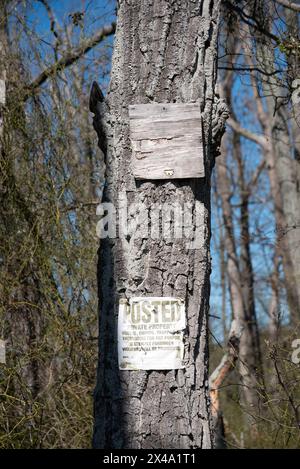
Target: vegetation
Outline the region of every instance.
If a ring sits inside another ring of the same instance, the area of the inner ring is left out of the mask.
[[[97,146],[97,137],[92,125],[88,102],[91,84],[96,79],[105,93],[110,67],[115,20],[115,2],[67,0],[61,8],[52,0],[0,0],[0,183],[0,338],[6,341],[6,364],[0,363],[0,448],[90,448],[93,428],[93,394],[98,356],[98,319],[96,210],[105,184],[103,154]],[[300,339],[300,109],[299,105],[300,61],[299,4],[284,0],[237,1],[222,1],[222,17],[218,58],[220,97],[226,101],[230,113],[227,130],[213,174],[212,219],[212,255],[213,259],[210,325],[210,373],[216,370],[224,357],[228,358],[226,371],[220,380],[217,407],[214,411],[216,430],[222,433],[218,445],[230,448],[295,448],[300,446],[300,367],[293,341]],[[234,338],[230,334],[233,319],[241,329]]]
[[[1,140],[1,207],[0,211],[1,267],[1,303],[0,324],[1,338],[6,339],[7,363],[0,368],[1,411],[0,424],[0,448],[90,447],[92,427],[92,398],[97,360],[97,299],[96,270],[97,264],[96,211],[102,184],[101,156],[97,150],[97,141],[89,118],[88,99],[91,77],[102,76],[105,80],[112,43],[104,37],[91,55],[82,56],[71,67],[56,69],[51,66],[62,57],[69,56],[93,35],[90,25],[97,31],[101,29],[112,13],[112,4],[96,14],[86,7],[78,21],[74,21],[74,5],[70,2],[60,21],[56,20],[48,2],[2,2],[1,27],[2,39],[5,49],[2,53],[1,64],[6,70],[7,99],[2,111],[4,128]],[[33,90],[34,77],[43,73],[48,76],[44,84]],[[49,68],[52,74],[44,73]]]

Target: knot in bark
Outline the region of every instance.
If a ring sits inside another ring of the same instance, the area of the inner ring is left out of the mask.
[[[216,157],[220,155],[220,146],[222,137],[225,131],[225,127],[226,121],[229,116],[229,110],[225,100],[220,98],[216,93],[213,106],[212,127],[212,143],[215,154]]]

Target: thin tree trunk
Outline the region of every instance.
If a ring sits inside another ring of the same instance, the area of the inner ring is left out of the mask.
[[[210,376],[209,381],[211,401],[214,436],[215,441],[214,448],[219,449],[226,448],[225,431],[222,410],[221,412],[220,405],[219,391],[224,381],[235,367],[236,362],[239,356],[239,348],[241,335],[242,331],[240,322],[234,319],[233,318],[227,340],[227,350],[219,364]]]
[[[225,247],[224,236],[223,232],[220,232],[220,262],[221,284],[222,297],[221,314],[222,322],[223,338],[223,342],[225,346],[225,344],[227,339],[226,310],[226,295],[227,287],[226,264],[226,256]]]
[[[248,412],[247,421],[251,423],[251,428],[255,431],[255,420],[251,415],[255,413],[258,403],[258,376],[257,372],[261,367],[260,349],[258,328],[255,309],[254,294],[253,288],[254,282],[251,256],[250,251],[250,240],[248,214],[248,207],[249,191],[246,187],[241,151],[240,137],[233,131],[232,146],[233,155],[237,164],[239,177],[239,193],[241,201],[240,220],[241,243],[240,256],[238,253],[235,238],[232,208],[230,201],[233,194],[227,171],[228,150],[224,140],[222,145],[223,151],[223,158],[217,160],[217,178],[222,205],[222,209],[225,228],[225,247],[228,255],[227,270],[233,317],[238,323],[242,331],[239,350],[239,367],[242,383],[242,401]],[[232,71],[227,71],[225,76],[219,85],[221,96],[225,98],[229,106],[231,115],[235,116],[231,105],[232,77]],[[228,39],[227,47],[233,57],[238,48],[232,32]]]
[[[3,250],[2,256],[5,261],[2,266],[1,299],[4,305],[4,313],[2,317],[2,327],[5,332],[10,357],[27,357],[20,369],[19,375],[10,382],[15,394],[23,397],[28,407],[37,396],[43,385],[45,378],[45,369],[38,357],[38,350],[44,325],[44,319],[41,313],[41,304],[44,300],[43,295],[40,290],[41,284],[39,276],[44,261],[36,253],[31,260],[29,252],[27,258],[18,259],[7,263],[6,254]],[[17,173],[18,161],[25,157],[22,153],[26,151],[26,144],[19,120],[26,126],[24,110],[18,99],[20,72],[22,67],[18,57],[12,57],[8,31],[8,18],[7,11],[10,1],[1,0],[0,41],[0,133],[1,182],[4,187],[0,187],[1,199],[1,221],[4,232],[7,238],[16,239],[16,223],[12,219],[12,214],[18,217],[19,226],[25,225],[37,244],[45,245],[39,233],[37,216],[32,212],[27,200],[18,184]],[[17,240],[16,250],[20,249]],[[10,283],[10,290],[7,289],[7,283]]]
[[[238,166],[240,203],[241,204],[240,213],[240,220],[241,240],[239,265],[240,265],[241,284],[245,314],[245,318],[251,339],[252,344],[251,349],[248,351],[253,358],[253,363],[258,375],[262,378],[262,363],[260,345],[260,339],[256,314],[254,290],[254,278],[251,254],[250,249],[249,209],[249,201],[250,193],[245,180],[245,172],[240,139],[236,132],[233,131],[233,154]]]
[[[253,345],[255,341],[253,326],[254,318],[249,319],[244,303],[243,288],[238,255],[237,254],[233,225],[232,212],[230,202],[231,190],[226,169],[226,159],[227,151],[225,147],[223,151],[223,158],[217,160],[217,182],[222,203],[222,207],[225,227],[226,231],[225,240],[225,245],[228,256],[227,266],[228,278],[233,317],[237,322],[242,331],[240,340],[239,355],[240,362],[239,367],[242,383],[242,401],[250,413],[256,410],[258,405],[257,382],[256,372],[257,370],[257,357]],[[255,420],[250,417],[250,422],[254,429]]]
[[[209,413],[207,316],[209,307],[210,241],[210,169],[214,161],[212,142],[212,113],[219,110],[214,95],[216,76],[216,57],[219,1],[174,2],[161,1],[132,0],[120,2],[113,58],[111,81],[107,101],[108,111],[104,119],[107,137],[106,174],[107,184],[103,199],[113,203],[117,208],[119,192],[125,193],[129,202],[141,202],[150,209],[156,203],[190,203],[193,208],[192,230],[196,228],[195,212],[200,209],[203,232],[199,249],[189,249],[185,239],[176,239],[172,242],[162,239],[135,239],[131,237],[101,240],[99,261],[100,334],[99,347],[99,362],[95,400],[94,448],[210,448],[212,444]],[[128,105],[137,103],[154,102],[199,102],[204,124],[206,179],[148,182],[136,183],[130,169],[131,148],[128,125]],[[117,345],[117,320],[119,299],[133,296],[179,296],[185,299],[187,314],[187,332],[185,340],[186,369],[164,371],[122,371],[118,370]],[[100,136],[103,127],[96,109],[95,125]],[[221,122],[216,113],[216,125]]]
[[[1,0],[0,4],[2,13],[0,20],[0,157],[2,153],[2,145],[4,122],[4,110],[6,102],[6,83],[7,65],[6,61],[7,53],[7,20],[5,8],[6,6],[6,0]]]
[[[292,159],[291,152],[291,142],[289,137],[286,111],[282,108],[276,113],[275,122],[272,133],[273,140],[272,156],[274,155],[276,159],[274,162],[277,175],[278,187],[279,191],[282,202],[282,224],[278,226],[278,236],[279,242],[282,246],[281,253],[286,247],[287,251],[283,255],[283,262],[286,279],[288,283],[287,292],[290,309],[291,318],[294,325],[299,324],[300,316],[300,202],[299,191],[297,183],[297,171],[295,171],[295,160]],[[268,111],[270,121],[274,111],[273,106],[269,102]]]
[[[278,240],[282,257],[288,303],[292,322],[296,325],[299,323],[300,311],[300,202],[298,162],[291,156],[292,141],[289,130],[289,114],[285,102],[285,92],[280,81],[274,74],[275,60],[273,48],[266,37],[257,35],[257,61],[260,68],[265,72],[269,79],[262,79],[262,88],[266,104],[265,128],[270,148],[266,155],[267,167],[269,171],[272,195],[274,199],[276,220],[278,232]]]
[[[269,334],[270,341],[272,345],[276,345],[278,342],[280,326],[280,288],[279,265],[279,258],[278,249],[275,249],[274,258],[274,270],[271,276],[271,288],[272,292],[268,310],[269,318],[268,330]]]

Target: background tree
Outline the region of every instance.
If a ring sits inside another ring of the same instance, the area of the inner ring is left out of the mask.
[[[96,278],[96,226],[95,209],[101,192],[102,178],[101,156],[96,150],[94,134],[88,116],[88,91],[90,84],[90,74],[102,75],[105,81],[110,55],[110,41],[104,39],[114,33],[114,22],[105,27],[104,21],[110,21],[114,12],[113,5],[94,14],[87,5],[79,13],[74,2],[69,2],[58,18],[52,8],[52,2],[42,1],[23,2],[1,1],[1,65],[5,67],[6,75],[2,74],[6,87],[6,101],[1,107],[3,130],[1,134],[1,262],[1,301],[0,332],[7,345],[7,364],[0,369],[1,410],[0,425],[0,447],[90,447],[92,418],[92,389],[94,382],[97,335]],[[96,59],[91,61],[92,48],[98,45]]]
[[[233,446],[256,446],[297,445],[299,440],[296,407],[300,397],[292,383],[291,376],[298,376],[297,364],[291,361],[293,338],[299,334],[297,254],[300,244],[298,229],[298,187],[297,140],[295,128],[297,109],[291,98],[296,89],[295,74],[299,36],[299,25],[292,8],[275,1],[246,2],[224,2],[223,19],[219,59],[220,77],[229,77],[221,81],[220,87],[226,95],[231,111],[227,143],[219,160],[218,182],[216,189],[218,220],[223,220],[225,231],[230,220],[230,231],[228,239],[220,238],[217,230],[213,230],[216,243],[226,247],[225,262],[230,296],[222,290],[222,305],[227,304],[227,319],[236,318],[238,312],[251,309],[251,305],[255,304],[256,320],[248,314],[240,340],[239,359],[228,370],[226,379],[222,379],[220,394],[225,421],[225,432]],[[262,366],[252,368],[250,363],[255,363],[256,346],[250,345],[244,354],[241,345],[249,328],[256,324],[262,352]],[[250,399],[242,400],[251,391],[260,400],[254,407]],[[246,387],[242,372],[245,365],[247,374],[254,378]],[[292,34],[287,12],[293,12]],[[232,301],[232,288],[239,303]],[[250,417],[250,423],[243,423],[245,415]],[[226,346],[221,364],[228,354]],[[244,295],[245,287],[252,295]],[[218,362],[213,353],[212,364]],[[256,429],[256,434],[251,431],[254,422]],[[289,383],[289,392],[285,383]],[[226,283],[222,277],[221,284]]]

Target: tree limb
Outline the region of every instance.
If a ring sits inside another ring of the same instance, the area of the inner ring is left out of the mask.
[[[265,168],[266,166],[266,162],[264,158],[256,168],[255,172],[254,172],[252,177],[248,184],[247,185],[247,189],[249,193],[255,186],[260,175]]]
[[[31,84],[26,87],[23,97],[24,102],[46,81],[49,77],[57,74],[61,70],[71,65],[81,58],[85,54],[107,37],[115,33],[116,25],[114,21],[109,25],[104,26],[101,30],[96,33],[90,38],[84,41],[77,47],[69,51],[62,57],[56,62],[46,69],[41,72],[34,80]]]
[[[288,0],[275,0],[276,2],[277,3],[294,11],[299,12],[300,12],[300,4],[297,4],[292,2]]]
[[[260,135],[258,135],[240,126],[238,122],[231,118],[229,118],[227,122],[230,127],[236,132],[240,135],[256,143],[262,147],[265,148],[267,147],[267,143],[265,137]]]
[[[41,3],[42,3],[45,8],[47,12],[50,24],[50,29],[56,39],[54,47],[53,46],[56,62],[58,59],[58,49],[59,47],[62,43],[63,42],[57,28],[56,21],[54,14],[47,0],[36,0]]]
[[[36,0],[39,2],[43,4],[47,12],[49,18],[50,24],[50,29],[53,34],[56,38],[58,40],[60,40],[59,35],[56,29],[56,23],[54,15],[52,10],[50,6],[47,1],[48,0]]]
[[[219,390],[222,383],[226,377],[233,369],[238,358],[239,353],[239,349],[240,339],[242,332],[242,328],[240,324],[237,320],[233,320],[231,326],[228,339],[227,347],[227,351],[223,357],[222,357],[221,361],[215,370],[214,370],[209,379],[209,383],[210,395],[212,407],[212,412],[213,416],[217,417],[219,410]]]
[[[224,0],[224,5],[229,9],[237,13],[244,23],[248,24],[249,26],[254,28],[277,43],[279,42],[279,38],[275,35],[273,34],[265,28],[264,28],[263,24],[260,24],[258,19],[247,14],[244,9],[241,8],[227,0]]]
[[[238,72],[252,72],[256,71],[264,75],[268,76],[272,76],[283,72],[285,70],[280,70],[280,69],[269,72],[265,71],[262,69],[258,67],[232,67],[220,66],[219,65],[218,70],[228,70]]]

